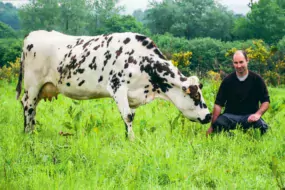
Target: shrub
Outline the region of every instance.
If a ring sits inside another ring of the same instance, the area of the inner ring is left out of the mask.
[[[174,65],[179,68],[181,72],[185,74],[189,74],[189,70],[190,60],[192,56],[192,52],[184,52],[186,53],[181,52],[179,53],[174,53],[172,56],[172,60],[171,60]]]
[[[9,62],[8,65],[10,66],[6,66],[6,64],[4,67],[0,68],[0,80],[8,80],[6,81],[10,82],[18,76],[20,68],[20,58],[16,58],[15,62]]]

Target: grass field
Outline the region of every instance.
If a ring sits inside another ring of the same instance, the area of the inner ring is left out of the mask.
[[[280,189],[285,187],[285,89],[270,88],[271,102],[270,110],[263,117],[271,127],[266,135],[260,136],[259,131],[253,130],[244,133],[240,130],[233,131],[234,136],[224,133],[206,138],[205,133],[209,125],[202,125],[188,121],[179,115],[178,110],[169,102],[160,100],[141,107],[136,111],[136,116],[133,124],[136,139],[133,143],[125,139],[125,128],[115,104],[111,99],[76,101],[60,96],[58,100],[51,102],[40,102],[37,111],[37,118],[36,132],[32,134],[23,134],[23,112],[20,102],[15,100],[15,83],[9,84],[0,80],[0,189],[114,189],[271,189]],[[217,84],[204,83],[203,91],[209,107],[212,107],[217,88]],[[74,134],[70,136],[59,135],[61,132]]]

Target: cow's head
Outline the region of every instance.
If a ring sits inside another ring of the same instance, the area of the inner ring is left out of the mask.
[[[211,119],[211,115],[207,107],[203,97],[201,89],[202,89],[202,84],[199,83],[199,79],[195,76],[194,76],[187,78],[187,80],[183,82],[181,87],[178,87],[181,89],[176,89],[176,91],[174,102],[178,108],[183,114],[186,117],[192,121],[199,122],[203,124],[209,123]]]

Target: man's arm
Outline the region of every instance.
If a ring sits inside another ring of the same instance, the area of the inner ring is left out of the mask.
[[[269,106],[269,102],[263,102],[260,106],[260,107],[256,113],[249,116],[248,118],[248,122],[255,122],[259,120],[264,113],[268,110]]]
[[[213,132],[212,124],[216,121],[218,117],[221,113],[222,107],[219,105],[215,104],[213,110],[211,125],[207,131],[206,134],[207,136],[211,133]]]

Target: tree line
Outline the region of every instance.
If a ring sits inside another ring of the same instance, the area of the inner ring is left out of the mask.
[[[12,4],[0,2],[0,34],[0,68],[14,61],[20,54],[23,37],[31,31],[40,29],[49,30],[54,30],[73,35],[97,35],[115,32],[137,32],[150,36],[166,55],[171,59],[184,52],[192,52],[187,63],[176,63],[185,72],[205,73],[210,70],[217,72],[221,71],[230,72],[230,53],[235,48],[251,51],[252,59],[251,69],[256,70],[261,74],[268,75],[268,70],[277,72],[270,74],[271,78],[277,74],[281,82],[285,71],[283,67],[285,60],[285,0],[260,0],[256,2],[249,0],[248,4],[250,11],[245,15],[236,14],[213,0],[164,0],[160,2],[152,1],[146,10],[135,10],[132,15],[123,15],[124,6],[119,6],[119,0],[31,0],[30,3],[17,9]]]

